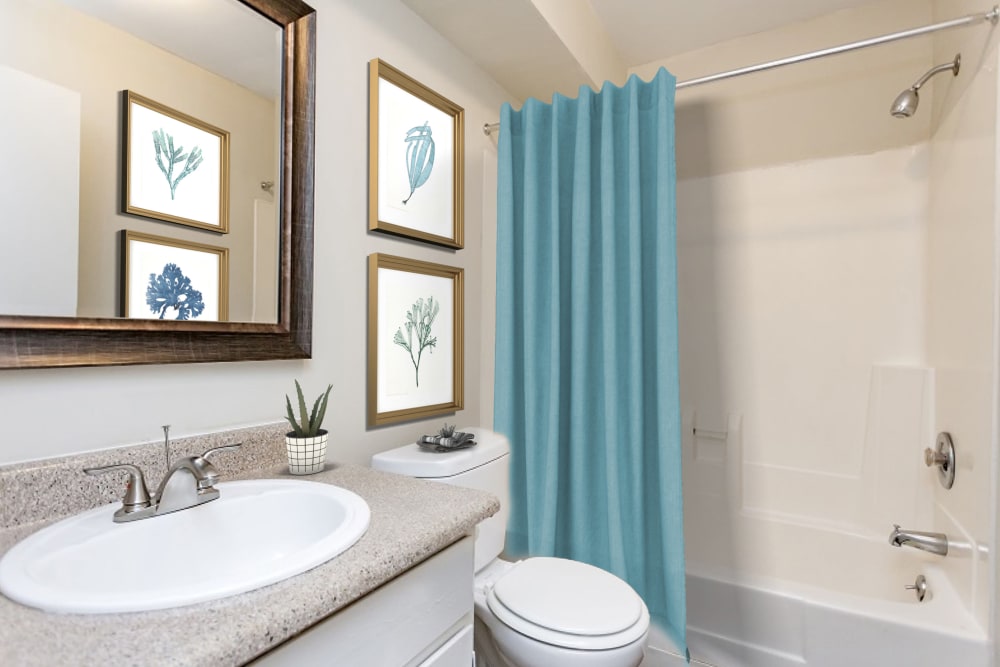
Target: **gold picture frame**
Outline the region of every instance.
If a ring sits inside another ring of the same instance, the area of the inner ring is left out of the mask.
[[[223,322],[228,320],[229,284],[228,248],[163,237],[126,230],[120,232],[120,309],[122,317],[136,319]]]
[[[122,93],[123,105],[122,212],[134,215],[222,233],[229,232],[229,132],[126,89]]]
[[[368,356],[368,425],[377,426],[456,412],[464,407],[464,272],[462,268],[377,253],[369,255]]]
[[[397,235],[455,249],[464,248],[464,109],[385,62],[376,58],[369,62],[369,230]]]

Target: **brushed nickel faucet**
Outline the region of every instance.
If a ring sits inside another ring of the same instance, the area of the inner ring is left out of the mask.
[[[84,472],[89,475],[98,475],[117,470],[125,470],[130,476],[121,507],[115,512],[113,520],[119,523],[149,518],[189,508],[217,499],[220,494],[215,485],[219,478],[218,472],[208,459],[216,453],[241,447],[240,443],[210,449],[199,456],[180,458],[170,465],[156,492],[150,497],[142,471],[137,465],[119,464],[93,468],[85,468]]]
[[[949,542],[946,534],[919,531],[903,530],[898,524],[894,524],[894,528],[889,537],[889,544],[896,547],[907,546],[943,556],[948,555]]]

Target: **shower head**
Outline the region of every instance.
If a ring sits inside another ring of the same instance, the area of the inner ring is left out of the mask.
[[[911,88],[903,91],[899,94],[893,103],[890,112],[893,117],[900,118],[910,118],[915,112],[919,102],[919,97],[916,89]]]
[[[936,66],[927,72],[911,87],[903,91],[897,96],[890,109],[891,115],[897,118],[909,118],[916,112],[919,102],[919,90],[930,78],[939,73],[950,70],[956,77],[959,73],[961,61],[961,55],[957,54],[952,62]]]

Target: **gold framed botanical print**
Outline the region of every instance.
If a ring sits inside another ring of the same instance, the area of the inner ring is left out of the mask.
[[[368,425],[375,426],[450,413],[464,408],[464,272],[462,268],[376,253],[369,256],[368,355]]]
[[[120,307],[122,318],[145,319],[224,322],[228,320],[228,248],[122,230],[120,234],[121,247],[120,258]]]
[[[229,133],[182,112],[127,90],[123,94],[123,157],[122,212],[222,233],[229,231]]]
[[[369,62],[369,229],[457,249],[464,248],[464,109],[378,58]]]

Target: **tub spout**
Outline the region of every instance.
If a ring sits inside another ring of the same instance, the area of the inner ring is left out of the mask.
[[[907,530],[900,529],[900,525],[896,524],[889,537],[889,544],[896,547],[907,546],[943,556],[948,555],[948,537],[942,533],[937,533]]]

